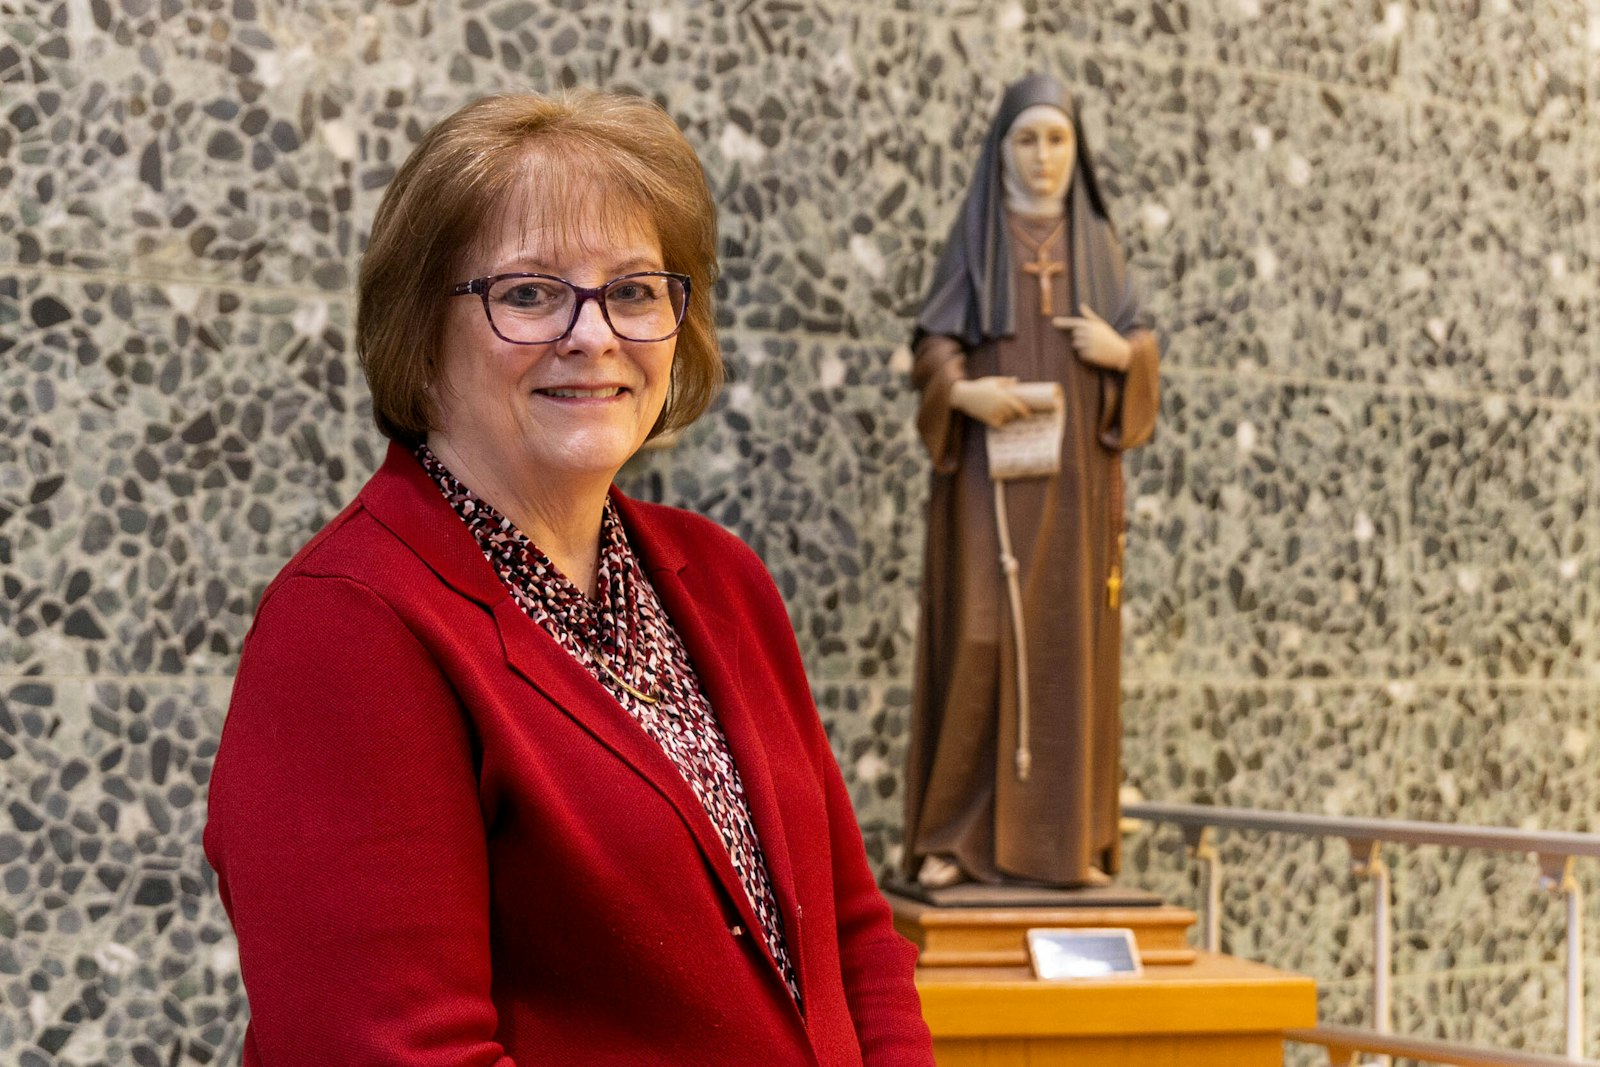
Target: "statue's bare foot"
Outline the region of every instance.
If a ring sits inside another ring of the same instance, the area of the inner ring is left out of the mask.
[[[917,881],[920,886],[930,889],[944,888],[966,880],[966,876],[959,866],[943,857],[930,855],[925,858],[918,872]]]
[[[1084,887],[1104,887],[1112,884],[1112,878],[1096,868],[1090,867],[1086,871],[1082,879],[1074,884]]]

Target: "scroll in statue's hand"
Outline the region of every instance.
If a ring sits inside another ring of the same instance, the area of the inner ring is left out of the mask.
[[[999,427],[1012,419],[1029,415],[1031,410],[1027,403],[1014,392],[1017,378],[1006,376],[989,376],[958,381],[951,386],[950,403],[955,409],[991,427]]]
[[[1068,334],[1076,354],[1080,360],[1094,366],[1118,372],[1126,372],[1132,358],[1132,345],[1088,305],[1083,303],[1080,316],[1063,316],[1052,318],[1052,324]]]

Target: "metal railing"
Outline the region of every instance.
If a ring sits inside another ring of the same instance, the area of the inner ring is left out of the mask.
[[[1331,1063],[1339,1067],[1355,1064],[1360,1054],[1371,1053],[1457,1067],[1582,1067],[1594,1062],[1544,1054],[1490,1049],[1418,1038],[1376,1034],[1371,1030],[1349,1027],[1323,1025],[1312,1029],[1287,1031],[1285,1037],[1291,1041],[1322,1046],[1327,1050]]]
[[[1190,855],[1205,868],[1202,937],[1207,951],[1221,951],[1221,863],[1215,844],[1215,832],[1222,828],[1345,839],[1350,849],[1353,874],[1374,884],[1374,923],[1373,1026],[1370,1030],[1324,1026],[1290,1035],[1290,1039],[1324,1045],[1337,1064],[1342,1052],[1348,1065],[1356,1053],[1369,1052],[1387,1058],[1398,1055],[1445,1064],[1502,1064],[1589,1063],[1584,1057],[1582,944],[1582,889],[1573,874],[1573,860],[1578,857],[1600,858],[1600,834],[1535,831],[1398,820],[1350,818],[1167,803],[1139,803],[1124,805],[1125,817],[1181,826]],[[1566,1060],[1392,1035],[1390,877],[1381,849],[1388,844],[1424,845],[1530,854],[1537,857],[1541,887],[1562,897],[1566,905]]]

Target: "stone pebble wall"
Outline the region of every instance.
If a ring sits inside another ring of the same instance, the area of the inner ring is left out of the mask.
[[[631,89],[662,100],[702,153],[722,213],[722,330],[731,379],[723,401],[673,451],[644,458],[624,475],[634,492],[707,512],[758,548],[784,591],[875,863],[895,856],[926,478],[900,346],[999,91],[1030,64],[1054,69],[1081,93],[1105,188],[1166,340],[1163,422],[1156,443],[1130,457],[1126,674],[1127,780],[1152,799],[1576,830],[1600,829],[1594,770],[1600,718],[1600,362],[1596,358],[1600,12],[1587,0],[1084,0],[701,0],[61,0],[0,4],[0,1061],[24,1066],[237,1063],[247,1009],[230,934],[199,847],[207,779],[237,651],[263,583],[359,486],[381,456],[351,348],[352,280],[377,196],[429,122],[484,91],[579,84]],[[1559,1052],[1561,917],[1523,858],[1395,849],[1399,1029]],[[1350,878],[1344,844],[1227,836],[1226,947],[1318,977],[1325,1020],[1366,1019],[1369,893]],[[1129,878],[1189,903],[1195,888],[1173,830],[1132,835]],[[1600,1012],[1590,1011],[1589,1050],[1600,1051]]]

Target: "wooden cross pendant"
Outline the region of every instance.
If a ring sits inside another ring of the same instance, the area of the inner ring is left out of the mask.
[[[1053,288],[1051,283],[1054,276],[1064,273],[1066,264],[1048,258],[1042,245],[1036,250],[1037,258],[1022,264],[1022,270],[1037,277],[1040,285],[1040,305],[1042,315],[1048,317],[1054,314],[1052,294]]]

